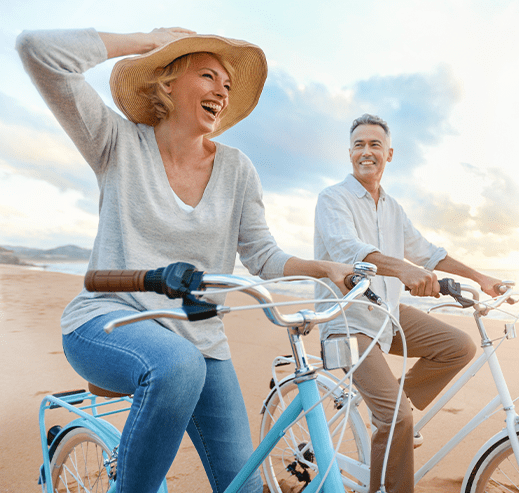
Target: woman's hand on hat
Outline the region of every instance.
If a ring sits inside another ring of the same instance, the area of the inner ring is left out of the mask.
[[[158,28],[148,33],[117,34],[100,32],[98,33],[106,47],[108,59],[123,56],[142,54],[146,53],[160,47],[177,38],[179,33],[186,34],[196,34],[196,32],[186,29],[178,27],[171,28]]]
[[[156,28],[152,30],[149,34],[153,39],[156,45],[155,48],[162,46],[178,38],[178,33],[187,34],[196,34],[196,32],[188,29],[177,27],[173,27],[171,28]]]

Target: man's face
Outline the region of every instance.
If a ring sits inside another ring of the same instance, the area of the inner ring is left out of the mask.
[[[382,127],[378,125],[364,124],[357,127],[352,134],[350,140],[350,157],[353,167],[353,174],[358,181],[362,183],[378,185],[382,177],[386,163],[392,161],[393,150],[390,146],[388,137]]]

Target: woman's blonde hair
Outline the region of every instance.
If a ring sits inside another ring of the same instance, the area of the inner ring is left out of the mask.
[[[169,95],[163,88],[183,75],[189,66],[193,55],[198,53],[191,53],[186,55],[180,56],[164,67],[160,67],[156,69],[152,77],[147,81],[146,86],[140,93],[149,100],[151,104],[151,110],[158,121],[167,118],[174,109],[174,105]],[[232,82],[234,70],[231,64],[220,56],[213,53],[207,53],[217,59],[227,72]]]

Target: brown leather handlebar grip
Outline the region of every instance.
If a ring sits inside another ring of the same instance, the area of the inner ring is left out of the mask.
[[[144,282],[147,270],[91,270],[86,273],[85,278],[85,287],[88,291],[105,292],[125,292],[146,291]]]

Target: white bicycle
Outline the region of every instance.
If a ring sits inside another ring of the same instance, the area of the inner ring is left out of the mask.
[[[506,426],[487,441],[475,455],[465,475],[461,489],[461,493],[506,492],[519,492],[519,419],[511,396],[496,353],[501,344],[516,337],[515,326],[518,316],[511,314],[512,322],[505,324],[504,334],[497,341],[489,339],[482,319],[492,310],[500,308],[505,302],[512,303],[519,301],[519,293],[513,291],[515,283],[506,281],[502,287],[502,294],[483,302],[479,300],[479,292],[471,286],[458,284],[451,279],[441,280],[442,294],[453,296],[456,302],[444,303],[432,307],[429,311],[448,306],[463,309],[471,308],[481,337],[481,345],[483,352],[471,366],[452,383],[447,391],[414,426],[415,432],[419,432],[481,368],[488,364],[498,394],[447,443],[415,473],[415,484],[459,443],[492,414],[500,410],[504,411]],[[362,399],[352,386],[337,388],[337,378],[322,367],[320,358],[308,356],[318,370],[317,384],[322,395],[330,394],[323,404],[327,417],[331,436],[338,454],[337,459],[346,492],[369,493],[370,434],[358,409]],[[314,458],[313,449],[305,423],[300,421],[275,447],[264,462],[263,471],[271,492],[283,493],[303,491],[318,471]],[[293,362],[292,358],[280,356],[274,360],[271,390],[264,403],[260,434],[261,440],[275,423],[278,417],[290,403],[297,390],[294,375],[279,379],[276,371],[279,367]],[[466,298],[463,293],[468,293],[472,297]]]

